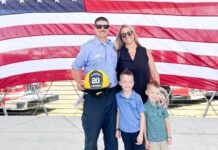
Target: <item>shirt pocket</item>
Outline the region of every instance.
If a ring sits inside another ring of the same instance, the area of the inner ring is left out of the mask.
[[[97,54],[93,55],[91,58],[90,56],[89,62],[88,64],[90,65],[88,66],[97,67],[100,65],[103,65],[105,58],[100,54]]]

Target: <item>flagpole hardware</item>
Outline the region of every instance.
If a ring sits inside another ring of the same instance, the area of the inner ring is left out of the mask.
[[[211,107],[215,113],[216,113],[216,112],[213,107],[212,104],[213,99],[214,100],[215,95],[217,92],[218,91],[214,91],[211,96],[209,100],[208,100],[206,96],[205,95],[206,102],[207,100],[207,105],[204,112],[203,117],[206,117],[209,109],[209,107]]]
[[[39,95],[40,92],[38,88],[35,88],[38,86],[34,84],[31,84],[32,87],[35,92],[35,93],[37,96],[40,103],[39,102],[38,106],[33,114],[34,116],[35,114],[40,107],[41,105],[47,117],[48,115],[48,113],[46,108],[43,102],[43,100],[46,96],[51,87],[53,83],[52,81],[51,83],[46,91],[46,93],[42,96]]]
[[[6,96],[8,92],[9,91],[5,92],[4,94],[1,94],[0,99],[0,104],[3,110],[5,116],[8,116],[7,109],[6,108],[3,100]],[[1,91],[1,93],[2,93],[2,92]]]

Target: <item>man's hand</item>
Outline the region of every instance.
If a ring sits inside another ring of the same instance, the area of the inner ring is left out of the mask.
[[[121,137],[121,133],[120,130],[116,130],[116,132],[115,137],[119,139]]]
[[[77,90],[82,91],[84,91],[84,82],[83,81],[79,81],[81,82],[77,83]]]

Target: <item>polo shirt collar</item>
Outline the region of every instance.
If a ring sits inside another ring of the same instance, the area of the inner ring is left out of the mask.
[[[128,99],[128,100],[130,100],[134,99],[135,95],[135,91],[133,89],[130,96]],[[125,99],[127,99],[125,96],[124,96],[122,91],[121,90],[119,94],[120,96],[121,97]]]
[[[155,107],[156,108],[160,106],[156,105],[156,106],[151,103],[149,99],[148,98],[148,103],[151,107]]]

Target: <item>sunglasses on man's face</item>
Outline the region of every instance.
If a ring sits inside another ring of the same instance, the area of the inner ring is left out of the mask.
[[[121,33],[121,37],[123,38],[127,38],[125,37],[130,36],[134,33],[131,31],[129,31],[125,33]]]
[[[103,29],[108,29],[109,27],[109,25],[100,25],[96,24],[95,27],[98,29],[105,28]]]

